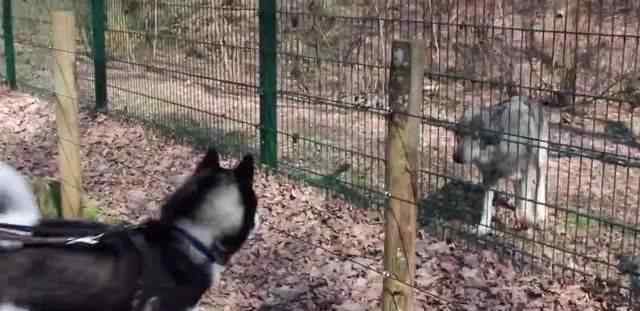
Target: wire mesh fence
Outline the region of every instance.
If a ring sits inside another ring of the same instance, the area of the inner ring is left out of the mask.
[[[376,1],[341,3],[337,1],[296,2],[283,0],[279,9],[280,62],[279,67],[281,131],[302,134],[308,126],[316,129],[298,136],[314,140],[306,144],[296,143],[298,135],[281,140],[280,160],[286,163],[290,158],[297,168],[328,176],[347,165],[349,169],[340,176],[341,186],[352,190],[360,188],[384,192],[384,166],[385,116],[391,40],[401,38],[424,38],[429,44],[424,90],[425,99],[422,114],[422,143],[420,183],[427,220],[447,219],[448,227],[480,211],[481,194],[468,182],[479,183],[478,171],[470,165],[453,164],[454,139],[451,127],[456,124],[464,108],[492,105],[515,95],[525,95],[544,99],[551,132],[547,138],[549,158],[543,165],[547,168],[547,202],[551,215],[544,229],[528,235],[507,230],[498,234],[515,247],[536,258],[548,260],[562,267],[561,271],[573,277],[585,275],[616,277],[612,264],[619,253],[636,253],[638,197],[636,127],[633,121],[636,89],[634,80],[638,45],[637,5],[629,3],[608,3],[589,1],[567,1],[530,4],[518,1]],[[512,197],[515,190],[508,184],[497,189]],[[504,220],[510,213],[497,217]],[[369,196],[364,202],[373,202]]]
[[[632,1],[598,1],[584,0],[542,1],[384,0],[364,1],[316,0],[244,1],[96,0],[92,1],[13,1],[14,39],[18,87],[46,93],[52,89],[52,80],[46,68],[49,39],[48,8],[67,6],[80,17],[78,72],[83,106],[99,104],[94,89],[103,82],[108,94],[106,105],[110,113],[143,121],[200,144],[214,143],[230,153],[256,152],[288,175],[339,194],[364,207],[385,205],[385,150],[391,41],[418,38],[427,41],[421,118],[419,168],[420,216],[425,227],[441,234],[463,234],[470,240],[479,240],[475,235],[468,235],[467,224],[477,224],[482,208],[481,177],[476,166],[453,162],[455,146],[454,128],[464,112],[494,105],[518,94],[540,99],[549,127],[548,137],[540,138],[547,143],[548,158],[544,162],[546,199],[549,215],[542,230],[514,231],[513,212],[498,208],[494,238],[482,237],[551,267],[555,276],[576,279],[617,279],[617,254],[638,254],[637,237],[640,213],[640,163],[636,106],[640,100],[638,57],[640,42],[640,6]],[[96,81],[95,18],[95,3],[104,3],[106,81]],[[494,188],[506,206],[518,201],[513,184],[499,182]],[[1,72],[9,72],[4,62]]]

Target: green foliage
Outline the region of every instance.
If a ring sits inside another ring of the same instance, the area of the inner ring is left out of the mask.
[[[63,217],[61,190],[61,183],[55,179],[49,178],[33,178],[31,182],[32,188],[34,192],[38,206],[44,218],[59,218]],[[104,221],[103,212],[100,203],[90,198],[86,194],[81,197],[82,218],[93,221]]]

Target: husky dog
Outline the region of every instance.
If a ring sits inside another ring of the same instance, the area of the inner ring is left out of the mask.
[[[486,190],[483,199],[483,210],[478,235],[486,235],[490,230],[490,226],[495,210],[493,204],[495,192],[490,188],[495,187],[500,179],[510,179],[514,181],[516,197],[515,201],[517,222],[522,225],[544,221],[547,215],[546,202],[546,167],[548,155],[548,123],[544,115],[541,104],[536,108],[526,96],[517,96],[487,108],[466,109],[454,129],[456,140],[456,145],[453,156],[453,161],[460,164],[471,163],[477,167],[482,175],[482,183]]]
[[[102,311],[112,310],[153,311],[176,310],[193,310],[206,290],[217,283],[223,268],[229,264],[231,258],[248,239],[256,224],[257,197],[253,190],[254,174],[254,161],[252,155],[246,155],[234,169],[220,167],[218,153],[210,148],[191,176],[164,201],[159,219],[148,221],[138,225],[113,225],[75,220],[42,220],[32,227],[31,241],[25,242],[23,248],[0,251],[0,310],[36,310],[59,311],[91,310]]]

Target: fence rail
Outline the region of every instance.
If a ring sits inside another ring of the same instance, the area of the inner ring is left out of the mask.
[[[546,229],[527,234],[511,230],[512,212],[499,210],[497,217],[507,227],[495,230],[500,242],[560,268],[563,277],[583,278],[595,275],[615,279],[615,255],[637,254],[640,217],[640,147],[636,108],[640,102],[640,35],[640,6],[632,1],[613,2],[584,0],[544,1],[535,6],[525,1],[381,0],[368,1],[232,0],[173,0],[3,1],[3,73],[8,85],[48,94],[53,89],[51,77],[41,68],[50,45],[47,35],[50,28],[47,9],[64,7],[72,9],[79,18],[77,69],[81,102],[86,107],[150,123],[198,144],[215,144],[230,153],[254,152],[261,155],[262,163],[287,174],[346,197],[359,206],[385,205],[385,146],[389,107],[389,74],[392,40],[418,38],[427,41],[423,87],[424,100],[420,110],[419,174],[420,216],[424,226],[442,233],[467,232],[459,223],[478,222],[482,192],[477,168],[453,163],[454,138],[452,130],[465,109],[495,104],[517,94],[544,99],[549,124],[546,201],[551,212]],[[499,184],[496,190],[504,200],[514,200],[512,186]]]

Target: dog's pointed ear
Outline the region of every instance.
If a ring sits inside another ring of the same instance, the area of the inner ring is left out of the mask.
[[[250,154],[246,154],[234,170],[236,175],[241,181],[245,181],[249,183],[249,184],[253,184],[254,174],[254,157]]]
[[[206,155],[204,157],[200,162],[196,168],[195,173],[199,173],[203,171],[203,170],[210,169],[214,171],[219,169],[220,167],[219,159],[219,155],[216,149],[212,147],[210,147],[207,151]]]

